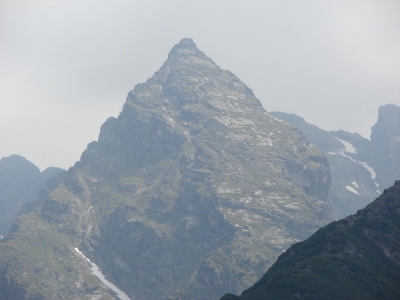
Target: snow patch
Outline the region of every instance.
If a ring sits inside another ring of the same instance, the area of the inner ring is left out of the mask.
[[[163,117],[167,118],[166,119],[167,123],[173,127],[175,127],[176,122],[175,121],[171,116],[168,115]]]
[[[357,195],[359,195],[359,193],[352,187],[348,185],[345,187],[348,191],[349,191]]]
[[[287,208],[299,210],[301,210],[301,208],[297,206],[290,203],[289,204],[285,204],[284,207]]]
[[[376,173],[373,168],[368,165],[367,162],[364,162],[358,161],[351,157],[343,153],[343,151],[338,152],[340,153],[330,152],[328,152],[328,154],[333,155],[341,155],[348,158],[352,161],[362,166],[370,172],[372,180],[373,179],[374,181],[376,177]]]
[[[228,186],[226,183],[222,183],[222,185],[217,187],[217,193],[222,194],[234,194],[241,193],[241,190],[238,188]]]
[[[376,178],[376,173],[373,168],[369,166],[366,162],[357,162],[370,172],[371,176],[371,177],[374,181]]]
[[[353,153],[355,154],[357,153],[357,149],[350,143],[346,141],[342,140],[338,138],[337,138],[344,146],[345,147],[345,151],[349,153]]]
[[[117,297],[122,300],[131,300],[127,294],[122,291],[117,287],[106,279],[102,273],[100,269],[96,264],[92,262],[77,248],[75,248],[75,251],[81,255],[82,257],[88,261],[93,274],[108,287],[117,294]]]
[[[353,181],[352,184],[355,188],[358,188],[359,187],[356,181]]]

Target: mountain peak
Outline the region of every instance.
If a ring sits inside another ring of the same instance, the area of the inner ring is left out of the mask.
[[[371,137],[373,161],[371,166],[376,172],[378,174],[376,179],[381,188],[384,189],[392,185],[394,179],[399,179],[400,159],[400,107],[393,104],[387,104],[379,108],[379,114],[378,119],[374,126],[371,129]]]
[[[183,38],[179,43],[175,45],[175,47],[188,48],[197,48],[195,43],[194,42],[191,38]]]
[[[379,112],[380,114],[385,113],[387,113],[391,111],[400,111],[400,107],[393,104],[389,104],[391,103],[384,105],[383,105],[379,107]]]
[[[199,50],[193,40],[189,38],[184,38],[172,48],[168,56],[168,61],[177,62],[185,62],[183,63],[194,62],[198,63],[201,61],[205,61],[215,63],[201,51]]]
[[[234,112],[241,114],[250,109],[254,109],[264,115],[260,101],[255,97],[252,91],[238,78],[232,73],[219,67],[214,61],[197,48],[192,39],[185,38],[173,47],[169,53],[168,58],[161,67],[146,83],[136,85],[134,89],[128,95],[127,101],[128,105],[140,105],[146,107],[161,108],[161,102],[164,107],[167,102],[178,104],[178,106],[171,108],[179,115],[182,110],[182,106],[187,104],[195,99],[205,105],[214,107],[215,111],[230,113]],[[154,91],[157,91],[159,97],[154,97]]]

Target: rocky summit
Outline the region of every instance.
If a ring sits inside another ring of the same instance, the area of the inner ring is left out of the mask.
[[[371,130],[371,164],[377,172],[377,180],[382,188],[387,188],[392,184],[393,180],[400,178],[400,107],[392,104],[381,106],[378,112],[379,113],[378,120]]]
[[[319,230],[306,241],[295,244],[279,257],[277,261],[260,280],[250,288],[244,291],[241,296],[226,295],[220,300],[235,300],[310,299],[324,299],[328,300],[339,299],[399,299],[400,289],[400,179],[395,185],[384,191],[380,197],[366,207],[355,214],[339,221],[334,222]]]
[[[280,254],[292,244],[308,237],[319,228],[332,220],[327,200],[330,179],[328,162],[322,151],[308,142],[299,130],[267,113],[249,88],[231,72],[222,69],[196,47],[192,39],[184,39],[171,50],[165,63],[147,82],[137,85],[129,94],[118,118],[110,118],[102,125],[98,141],[90,143],[78,162],[65,174],[50,182],[39,200],[36,210],[17,219],[10,235],[0,243],[1,280],[0,299],[24,297],[28,299],[108,299],[116,296],[92,274],[86,260],[78,251],[97,264],[106,278],[133,299],[217,299],[227,292],[238,293],[255,282],[264,273]]]

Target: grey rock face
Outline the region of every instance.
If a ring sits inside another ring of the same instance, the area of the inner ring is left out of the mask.
[[[356,133],[350,133],[343,131],[334,131],[328,132],[308,123],[304,119],[292,114],[288,114],[280,112],[271,113],[279,118],[300,129],[303,134],[313,143],[323,150],[328,159],[332,177],[332,181],[329,191],[329,201],[335,219],[340,219],[354,213],[374,200],[384,189],[389,187],[394,181],[400,178],[400,108],[394,105],[386,105],[379,108],[379,118],[377,122],[372,128],[371,141],[367,140]]]
[[[101,268],[106,277],[134,299],[217,299],[227,292],[239,292],[257,280],[289,245],[311,235],[314,231],[332,220],[327,202],[327,194],[330,182],[328,163],[323,153],[305,139],[298,130],[266,112],[251,90],[232,73],[222,69],[196,47],[192,40],[184,39],[171,50],[166,63],[145,83],[139,84],[129,94],[119,118],[109,118],[102,126],[98,141],[90,143],[75,166],[51,189],[42,196],[39,208],[21,221],[21,227],[29,220],[32,228],[51,226],[54,239],[60,239],[68,258],[74,265],[79,278],[87,278],[84,269],[79,266],[80,256],[70,254],[76,246]],[[57,285],[64,298],[73,298],[84,293],[81,288],[71,292],[64,287],[73,283],[73,278],[66,274],[63,283]],[[50,270],[59,268],[57,263],[37,257]],[[42,283],[41,287],[45,294],[54,292],[54,287]],[[32,290],[33,283],[21,280],[20,285]],[[20,232],[17,227],[12,234],[16,237]],[[12,237],[4,245],[12,243]]]
[[[371,128],[371,164],[377,172],[377,181],[382,189],[390,187],[394,180],[400,179],[400,107],[390,104],[379,107],[379,115],[377,123]]]
[[[96,185],[94,208],[113,211],[106,218],[97,238],[90,239],[88,247],[103,271],[135,299],[159,299],[166,297],[181,299],[215,299],[228,290],[238,290],[256,279],[273,262],[277,255],[295,241],[303,239],[331,219],[325,202],[330,180],[325,157],[317,148],[311,146],[299,132],[265,112],[251,90],[232,73],[221,69],[188,39],[184,39],[172,49],[166,62],[146,83],[137,85],[129,94],[119,118],[110,118],[102,127],[98,142],[90,144],[76,167],[98,180],[103,186]],[[116,201],[121,208],[114,208]]]

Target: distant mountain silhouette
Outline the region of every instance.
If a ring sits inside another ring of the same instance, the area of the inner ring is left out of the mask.
[[[33,204],[38,199],[40,190],[46,185],[46,181],[51,177],[64,170],[53,167],[47,169],[42,172],[32,163],[23,157],[18,155],[12,155],[8,157],[3,157],[0,161],[0,234],[5,237],[11,229],[12,223],[18,216],[23,205],[30,202]]]

